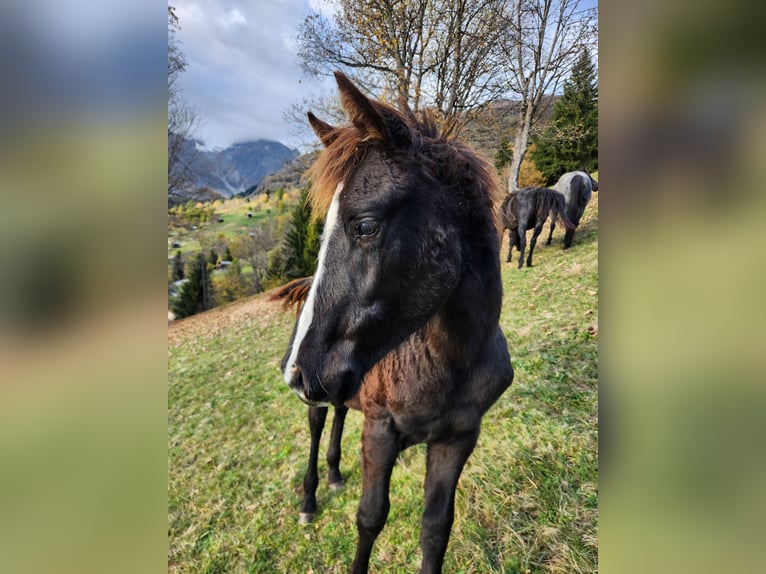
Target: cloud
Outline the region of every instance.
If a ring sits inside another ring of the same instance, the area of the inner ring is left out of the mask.
[[[299,25],[309,10],[309,0],[264,0],[257,2],[214,0],[176,0],[175,5],[181,28],[178,37],[189,64],[180,81],[185,98],[201,115],[201,124],[196,136],[210,146],[224,147],[235,142],[262,138],[278,140],[291,145],[291,137],[282,118],[283,110],[307,96],[310,90],[318,90],[320,84],[304,77],[299,67],[295,39]]]

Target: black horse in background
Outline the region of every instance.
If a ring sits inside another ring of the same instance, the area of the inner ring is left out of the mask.
[[[574,232],[582,217],[585,209],[592,196],[592,191],[598,191],[598,182],[583,171],[576,171],[563,174],[554,188],[565,197],[565,212],[569,220],[574,226],[570,228],[565,225],[566,229],[564,240],[564,249],[571,247],[574,236]],[[550,245],[556,221],[556,214],[553,212],[551,221],[550,230],[546,245]]]
[[[574,228],[565,211],[565,199],[562,194],[549,188],[533,187],[526,187],[511,193],[501,204],[499,216],[503,226],[503,230],[508,229],[510,233],[510,242],[507,259],[511,263],[513,246],[517,248],[519,252],[518,269],[523,267],[526,242],[526,233],[528,229],[534,229],[526,262],[527,266],[531,267],[534,248],[543,226],[550,214],[554,221],[558,214],[568,231]]]

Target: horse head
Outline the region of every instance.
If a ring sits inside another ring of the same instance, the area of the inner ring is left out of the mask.
[[[456,211],[463,209],[460,194],[445,184],[437,169],[430,169],[439,148],[448,144],[436,139],[433,121],[419,121],[408,111],[401,112],[366,97],[342,73],[335,73],[342,104],[351,126],[334,127],[309,114],[309,121],[325,148],[308,174],[312,182],[311,199],[315,212],[326,213],[316,272],[282,364],[285,381],[305,402],[341,404],[356,394],[367,371],[386,354],[422,326],[445,304],[461,278],[462,262],[460,218]],[[491,216],[491,201],[487,200],[487,211]]]

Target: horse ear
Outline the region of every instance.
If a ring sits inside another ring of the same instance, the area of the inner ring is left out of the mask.
[[[317,118],[310,110],[307,114],[309,122],[317,136],[325,147],[328,147],[337,137],[337,132],[333,126]]]
[[[334,75],[340,92],[342,106],[354,126],[370,138],[379,140],[395,148],[408,145],[411,140],[411,134],[408,126],[401,120],[384,107],[370,100],[340,71],[336,71]]]
[[[376,139],[386,140],[387,130],[382,117],[375,108],[370,100],[340,71],[336,71],[334,75],[340,92],[342,106],[353,125],[362,132]]]

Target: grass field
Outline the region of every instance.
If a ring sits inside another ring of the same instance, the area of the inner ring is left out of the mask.
[[[312,525],[298,525],[298,512],[308,451],[307,409],[284,384],[278,369],[294,320],[261,295],[170,324],[168,368],[168,507],[169,571],[176,573],[256,572],[261,573],[346,573],[353,558],[356,539],[355,514],[361,491],[359,447],[362,415],[351,411],[347,420],[341,469],[347,485],[337,494],[327,488],[324,452],[320,458],[319,510]],[[598,195],[594,193],[572,248],[562,251],[563,228],[558,227],[552,247],[538,242],[534,268],[520,270],[503,263],[504,301],[501,324],[507,336],[516,374],[513,384],[485,416],[479,441],[463,472],[456,497],[456,514],[443,571],[453,573],[596,572],[598,524],[597,365],[598,321]],[[371,572],[413,573],[420,565],[419,534],[423,503],[424,445],[404,451],[393,473],[389,519],[373,550]],[[325,450],[330,429],[322,436]],[[507,253],[507,235],[501,256]]]

